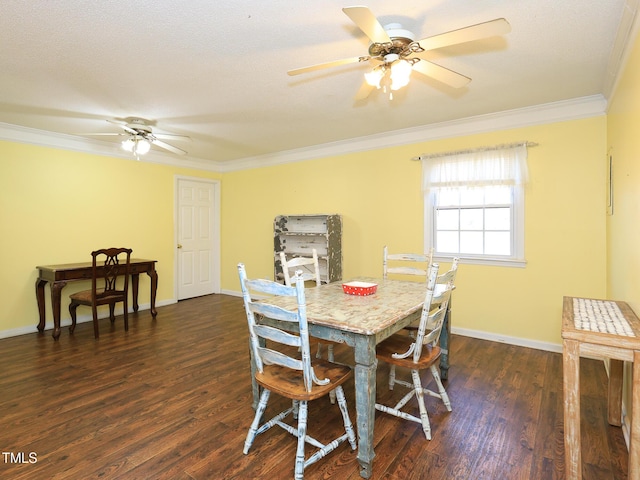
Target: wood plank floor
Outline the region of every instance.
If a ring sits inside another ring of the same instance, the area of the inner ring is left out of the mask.
[[[248,456],[241,449],[252,417],[249,363],[245,320],[241,298],[213,294],[160,308],[155,322],[147,311],[130,315],[130,332],[124,332],[120,316],[113,327],[106,319],[101,322],[101,339],[94,341],[91,323],[80,324],[72,336],[65,327],[58,342],[54,342],[49,331],[0,340],[3,367],[0,382],[0,479],[36,479],[273,479],[292,478],[296,439],[278,428],[258,437]],[[434,399],[427,399],[434,439],[426,442],[419,425],[378,412],[376,419],[373,479],[501,479],[564,479],[564,465],[561,355],[454,335],[451,344],[451,370],[446,385],[454,410],[449,413]],[[584,480],[626,479],[628,456],[621,430],[606,423],[606,375],[602,361],[581,361]],[[306,470],[305,479],[360,479],[356,455],[345,443],[327,457]],[[340,426],[339,411],[324,398],[311,404],[309,430],[320,441]],[[378,371],[378,399],[389,403],[403,391],[400,386],[390,393],[385,385],[389,367],[381,366]],[[337,346],[337,359],[352,363],[352,353],[348,347]],[[355,422],[353,380],[344,387]],[[285,405],[275,395],[269,410]],[[37,461],[29,464],[29,453],[35,453]]]

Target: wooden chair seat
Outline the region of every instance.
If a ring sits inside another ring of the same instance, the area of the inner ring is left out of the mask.
[[[423,370],[428,368],[438,360],[441,354],[441,348],[437,345],[425,345],[418,360],[414,362],[413,357],[403,358],[394,358],[393,354],[407,351],[415,340],[414,338],[400,334],[395,334],[376,346],[376,356],[387,363],[409,369]]]
[[[83,290],[70,295],[69,298],[74,302],[79,304],[91,306],[92,302],[92,290]],[[114,301],[120,301],[121,296],[123,292],[119,292],[116,294],[108,295],[104,295],[105,292],[104,289],[98,289],[96,293],[102,297],[97,301],[97,305],[103,305],[108,304]]]
[[[257,372],[255,378],[259,385],[273,392],[285,397],[300,401],[305,400],[310,401],[329,394],[330,392],[350,378],[352,371],[348,366],[333,363],[321,359],[312,361],[312,366],[318,378],[329,379],[329,383],[325,385],[321,385],[313,384],[311,392],[307,392],[304,383],[303,372],[277,365],[265,365],[263,373]]]

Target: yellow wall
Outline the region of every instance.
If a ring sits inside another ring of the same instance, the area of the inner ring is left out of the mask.
[[[0,245],[0,290],[2,294],[0,305],[0,332],[36,326],[38,318],[35,296],[36,266],[90,260],[90,251],[107,246],[124,246],[132,248],[134,257],[156,259],[159,278],[157,303],[174,301],[173,279],[174,275],[174,176],[178,174],[212,178],[218,175],[119,158],[115,158],[0,141],[0,224],[3,230]],[[61,315],[64,323],[68,317],[68,293],[89,286],[79,281],[68,284],[63,290]],[[148,304],[149,281],[147,275],[141,275],[139,303]],[[48,286],[46,290],[47,329],[52,328],[51,306]]]
[[[621,77],[614,97],[610,103],[608,115],[608,137],[609,151],[613,159],[613,176],[614,208],[612,216],[607,217],[608,269],[607,297],[628,302],[636,314],[640,314],[640,226],[640,144],[637,139],[640,127],[640,40],[636,39],[635,45],[630,53],[624,73]],[[630,415],[631,399],[630,391],[631,381],[631,371],[630,364],[626,364],[625,370],[624,399]]]
[[[460,266],[454,303],[454,327],[511,339],[515,338],[559,346],[562,295],[604,296],[605,292],[605,181],[606,125],[604,116],[593,118],[470,136],[217,175],[136,161],[0,141],[1,170],[0,181],[0,223],[3,229],[0,287],[5,301],[0,302],[0,331],[36,326],[37,312],[34,291],[36,265],[78,261],[99,245],[130,245],[137,256],[158,259],[159,278],[158,304],[174,301],[174,235],[173,202],[175,174],[221,178],[221,290],[238,292],[236,264],[244,261],[251,276],[272,277],[273,219],[277,214],[336,213],[343,215],[344,277],[381,274],[381,254],[384,243],[395,250],[420,251],[423,247],[423,206],[420,163],[409,160],[414,155],[525,140],[540,143],[529,151],[531,183],[526,194],[526,268],[513,268],[467,265]],[[120,224],[104,220],[114,182],[118,185],[113,208],[126,207],[126,214]],[[63,290],[63,303],[72,291],[87,286],[71,283]],[[51,328],[50,302],[47,296],[47,328]],[[142,277],[141,292],[148,290],[148,280]],[[62,308],[63,325],[68,316],[65,302]],[[148,301],[142,292],[140,302]]]
[[[608,296],[627,301],[636,312],[640,313],[640,238],[640,143],[637,138],[640,126],[640,42],[638,42],[620,83],[616,95],[611,104],[608,116],[608,142],[613,161],[614,214],[607,217],[608,254]]]
[[[523,140],[537,141],[540,145],[529,150],[530,184],[526,194],[526,268],[513,268],[467,265],[460,266],[454,303],[454,327],[559,345],[562,295],[601,296],[605,295],[606,277],[605,183],[606,119],[601,117],[437,141],[226,174],[223,179],[222,244],[223,253],[222,284],[224,289],[238,290],[236,264],[241,261],[245,263],[250,276],[272,278],[272,220],[278,214],[309,213],[339,213],[343,215],[343,277],[347,278],[359,275],[381,275],[382,246],[386,243],[395,251],[423,251],[423,200],[421,192],[421,165],[409,159],[421,153],[446,151]]]

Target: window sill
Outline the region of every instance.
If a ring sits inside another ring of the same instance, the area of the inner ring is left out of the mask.
[[[509,259],[493,257],[486,257],[482,258],[474,257],[468,257],[460,256],[460,264],[469,264],[480,265],[495,266],[515,268],[522,268],[526,267],[526,260],[522,259]],[[433,260],[441,262],[451,262],[455,255],[442,255],[434,254]]]

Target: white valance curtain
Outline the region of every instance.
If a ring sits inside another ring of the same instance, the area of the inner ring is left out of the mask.
[[[527,155],[527,145],[525,141],[525,143],[441,154],[427,155],[421,156],[423,176],[423,190],[426,192],[434,189],[465,186],[472,187],[494,185],[524,185],[528,180]]]

